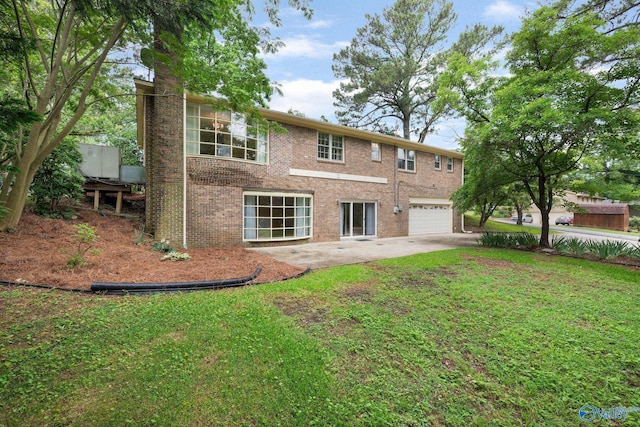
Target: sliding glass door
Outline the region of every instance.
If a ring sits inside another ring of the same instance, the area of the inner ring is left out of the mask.
[[[341,237],[372,236],[376,236],[376,206],[375,202],[342,202],[340,214],[341,224]]]

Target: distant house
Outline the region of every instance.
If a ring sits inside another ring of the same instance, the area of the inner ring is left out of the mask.
[[[569,208],[573,205],[581,204],[598,204],[603,203],[605,199],[601,197],[584,193],[567,190],[562,192],[562,197],[558,196],[554,197],[554,204],[549,214],[549,220],[550,224],[554,224],[559,217],[568,215],[573,216],[573,211]],[[532,214],[533,218],[533,223],[538,224],[542,223],[540,210],[533,204],[524,212]]]
[[[463,184],[463,157],[461,153],[417,143],[400,138],[356,129],[270,110],[260,110],[263,118],[279,125],[284,131],[276,131],[237,112],[213,110],[201,96],[174,92],[174,82],[162,80],[157,72],[155,82],[135,81],[138,92],[138,139],[145,152],[147,204],[147,229],[158,239],[164,238],[187,247],[278,245],[357,238],[391,237],[461,231],[462,223],[461,215],[453,209],[450,195]]]
[[[578,211],[574,213],[574,225],[581,226],[608,229],[622,231],[627,231],[629,222],[629,207],[627,204],[615,203],[602,203],[600,204],[578,204]]]

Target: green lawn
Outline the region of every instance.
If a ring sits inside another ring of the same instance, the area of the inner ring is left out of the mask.
[[[0,288],[0,425],[14,426],[101,425],[223,426],[236,425],[413,425],[580,425],[579,408],[587,404],[597,408],[640,406],[640,274],[627,268],[527,252],[473,248],[424,254],[362,265],[324,269],[292,281],[229,290],[167,295],[119,297],[90,296],[22,288]],[[640,425],[640,413],[630,413],[624,425]]]
[[[518,225],[514,222],[515,223],[508,223],[491,220],[488,220],[485,224],[483,228],[487,231],[502,232],[528,232],[534,234],[540,234],[540,228],[534,228],[524,225]],[[474,227],[479,227],[479,216],[475,215],[466,214],[464,218],[465,222],[465,226]]]

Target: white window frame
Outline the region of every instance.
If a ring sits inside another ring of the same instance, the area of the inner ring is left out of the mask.
[[[375,142],[371,142],[371,159],[372,161],[381,162],[381,149],[380,144]]]
[[[447,171],[449,172],[453,172],[454,170],[454,159],[450,157],[447,157]]]
[[[397,164],[398,170],[409,172],[416,172],[416,154],[415,150],[406,149],[398,147],[397,154],[398,152],[398,160]],[[411,163],[412,167],[408,167]],[[403,163],[401,166],[401,161]]]
[[[269,131],[266,125],[250,120],[243,114],[227,111],[217,111],[208,106],[194,103],[187,103],[185,129],[186,155],[211,157],[262,164],[268,164],[269,138]]]
[[[243,241],[252,242],[285,241],[308,239],[313,237],[313,195],[305,193],[250,192],[243,192]]]
[[[435,170],[441,170],[441,156],[436,154],[435,156],[434,154],[434,166]]]
[[[319,132],[317,133],[317,160],[334,162],[339,163],[344,163],[344,137],[342,136]],[[326,143],[321,144],[321,138],[326,137]],[[326,156],[327,157],[322,157],[321,153]]]

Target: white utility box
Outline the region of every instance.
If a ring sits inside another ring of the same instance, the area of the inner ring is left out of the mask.
[[[94,178],[113,179],[118,180],[120,172],[120,151],[118,147],[104,146],[88,144],[79,144],[79,150],[82,155],[83,160],[80,166],[80,170],[82,174],[88,177]]]

